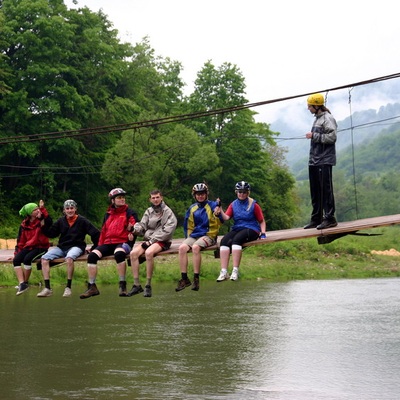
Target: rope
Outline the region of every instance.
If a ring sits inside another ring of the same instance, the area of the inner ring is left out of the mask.
[[[308,96],[316,92],[326,92],[344,89],[387,80],[400,77],[400,73],[389,75],[368,80],[358,82],[337,87],[310,92],[297,95],[284,97],[260,102],[243,104],[241,105],[224,108],[174,116],[170,116],[157,119],[131,123],[114,125],[92,128],[86,128],[75,130],[71,130],[56,132],[52,132],[37,134],[20,136],[13,136],[0,139],[0,144],[18,143],[58,139],[68,137],[78,137],[122,131],[130,129],[149,127],[154,127],[158,125],[195,119],[224,113],[228,113],[289,100],[302,97]]]
[[[351,92],[354,88],[350,88],[349,91],[349,101],[348,99],[349,106],[350,120],[351,140],[352,161],[353,175],[353,180],[354,194],[356,213],[356,219],[358,219],[359,218],[358,213],[358,205],[357,186],[356,182],[355,163],[354,138],[353,133],[354,133],[353,124],[352,114],[351,99]]]

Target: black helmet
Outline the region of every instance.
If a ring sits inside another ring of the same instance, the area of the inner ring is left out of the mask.
[[[198,183],[194,185],[192,189],[192,194],[194,195],[195,193],[202,192],[206,192],[208,195],[208,188],[206,184],[202,183]]]
[[[244,181],[240,181],[235,184],[235,190],[243,190],[250,191],[250,185],[249,183]]]
[[[111,200],[120,195],[126,196],[124,195],[128,194],[121,188],[113,188],[109,193],[109,199]]]

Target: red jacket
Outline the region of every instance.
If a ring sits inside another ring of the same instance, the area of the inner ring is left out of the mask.
[[[108,209],[104,219],[99,240],[99,245],[108,244],[119,244],[123,243],[128,242],[128,235],[129,233],[127,229],[129,222],[133,228],[133,225],[137,222],[138,218],[136,212],[128,208],[128,204],[117,208],[112,206],[111,205]]]
[[[41,222],[38,218],[31,222],[29,217],[23,220],[20,226],[17,239],[17,243],[15,249],[15,255],[23,249],[33,250],[33,248],[37,248],[48,249],[50,246],[49,239],[42,231]],[[46,210],[45,214],[42,210],[44,216],[48,215]]]

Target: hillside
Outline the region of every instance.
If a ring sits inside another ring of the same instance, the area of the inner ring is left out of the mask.
[[[352,144],[356,150],[360,145],[365,146],[367,145],[382,135],[392,131],[397,128],[395,117],[400,117],[400,103],[386,105],[378,110],[371,109],[354,113],[351,119],[347,118],[342,121],[338,121],[338,131],[337,150],[338,160],[351,150]],[[299,139],[285,140],[279,145],[287,150],[286,156],[286,160],[289,167],[294,174],[296,178],[302,178],[307,167],[309,143],[306,139],[298,138]],[[270,128],[281,133],[280,138],[294,138],[297,132],[291,131],[287,125],[283,122],[278,121],[274,124]]]
[[[396,117],[400,117],[400,105],[397,94],[400,90],[400,81],[395,81],[384,82],[358,87],[352,91],[352,107],[349,106],[348,93],[344,91],[330,93],[326,104],[338,122],[338,137],[337,146],[338,156],[348,147],[353,144],[356,148],[359,144],[365,144],[373,139],[382,132],[386,131],[393,123],[397,122]],[[309,142],[304,138],[305,134],[311,127],[313,118],[305,106],[304,100],[303,101],[288,102],[274,121],[270,125],[271,130],[280,134],[277,140],[280,147],[286,148],[286,161],[291,171],[296,175],[307,165],[309,146]],[[350,109],[354,110],[350,118]]]

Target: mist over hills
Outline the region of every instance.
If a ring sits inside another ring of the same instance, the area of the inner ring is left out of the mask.
[[[341,155],[360,146],[371,142],[384,132],[395,130],[400,121],[400,81],[396,79],[362,86],[351,89],[329,93],[326,104],[338,122],[338,138],[336,147],[339,161]],[[277,139],[278,145],[286,150],[286,161],[291,171],[297,179],[303,179],[308,163],[309,142],[305,137],[305,133],[310,130],[314,118],[307,109],[306,100],[300,101],[289,102],[277,115],[276,120],[269,125],[272,131],[281,133]]]

